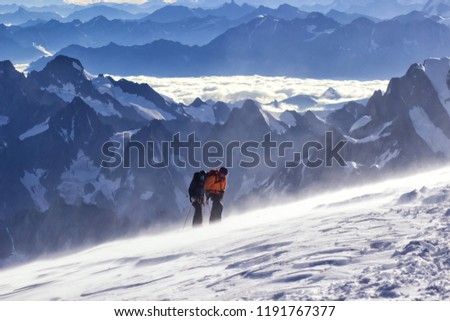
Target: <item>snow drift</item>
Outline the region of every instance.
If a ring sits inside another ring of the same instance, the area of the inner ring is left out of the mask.
[[[76,254],[36,262],[0,272],[0,300],[7,300],[366,300],[370,299],[421,300],[448,300],[450,296],[450,250],[448,240],[450,229],[450,166],[432,172],[347,190],[241,215],[229,215],[222,224],[193,230],[189,228],[154,237],[142,237],[105,244]]]

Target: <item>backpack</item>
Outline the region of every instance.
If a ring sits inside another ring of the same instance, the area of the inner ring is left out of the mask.
[[[206,177],[206,172],[203,171],[194,173],[193,177],[188,190],[190,199],[191,198],[202,198],[204,194],[204,184]]]

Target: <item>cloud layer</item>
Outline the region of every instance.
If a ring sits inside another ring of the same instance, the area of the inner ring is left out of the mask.
[[[370,97],[375,90],[385,90],[388,82],[384,80],[363,81],[349,80],[344,80],[340,81],[334,80],[300,79],[296,78],[276,77],[250,76],[215,77],[181,78],[160,78],[140,76],[138,77],[126,77],[131,81],[149,84],[153,88],[160,93],[173,99],[178,102],[189,104],[198,97],[204,100],[211,99],[215,101],[223,101],[229,103],[234,103],[246,99],[253,99],[265,104],[269,104],[275,100],[282,101],[288,98],[299,95],[306,95],[320,97],[328,88],[332,87],[339,93],[342,98],[334,102],[338,102],[363,99]],[[325,99],[321,103],[328,103]]]

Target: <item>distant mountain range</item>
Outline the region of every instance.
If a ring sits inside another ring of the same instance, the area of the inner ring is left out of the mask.
[[[61,16],[53,12],[39,12],[29,11],[23,8],[24,7],[19,7],[16,11],[12,13],[8,13],[0,14],[0,23],[5,24],[9,24],[16,25],[21,24],[27,22],[31,20],[42,20],[47,21],[53,19],[61,19]]]
[[[239,6],[235,1],[227,2],[223,0],[213,1],[186,1],[178,0],[175,4],[169,5],[161,0],[153,0],[142,5],[136,5],[124,3],[96,3],[86,6],[79,6],[70,4],[50,5],[39,7],[26,7],[15,4],[9,5],[0,5],[0,14],[5,13],[15,16],[9,23],[26,23],[30,18],[34,20],[46,20],[44,14],[55,13],[63,20],[69,22],[76,18],[82,21],[87,21],[101,15],[110,20],[115,19],[134,19],[151,14],[155,20],[166,21],[173,21],[180,18],[204,17],[209,15],[226,18],[232,20],[238,19],[260,7],[267,8],[260,11],[284,5],[297,6],[303,12],[320,12],[325,14],[331,11],[338,11],[350,14],[366,15],[382,19],[386,19],[415,10],[421,10],[438,15],[449,11],[445,9],[448,4],[447,0],[400,1],[396,0],[334,0],[325,4],[318,2],[314,4],[306,1],[290,0],[280,1],[266,0],[248,1]],[[33,13],[27,16],[14,12],[19,10]],[[164,9],[154,14],[152,12],[160,9]],[[44,15],[36,16],[40,12]]]
[[[160,40],[147,45],[126,47],[113,43],[100,48],[87,48],[76,45],[66,47],[57,53],[81,59],[90,71],[97,73],[106,72],[110,74],[125,75],[182,76],[254,74],[320,78],[327,77],[335,78],[384,79],[399,73],[412,63],[430,56],[446,56],[450,50],[450,30],[447,26],[420,12],[413,12],[407,15],[400,16],[388,21],[374,22],[365,18],[359,18],[346,25],[342,25],[330,18],[319,13],[311,13],[307,17],[290,20],[284,20],[268,16],[264,16],[230,29],[204,46],[188,46],[175,42]],[[41,69],[50,58],[44,58],[31,65],[31,69]]]
[[[360,1],[336,0],[328,4],[324,5],[311,5],[305,4],[300,7],[302,10],[309,11],[329,12],[331,10],[336,10],[348,13],[354,13],[372,16],[381,19],[390,19],[398,15],[407,13],[416,10],[422,10],[423,4],[419,3],[402,3],[397,0],[364,0]]]
[[[77,9],[66,15],[59,14],[57,8],[52,9],[56,11],[50,11],[52,7],[47,7],[48,11],[19,7],[13,12],[9,12],[0,14],[0,23],[18,25],[34,20],[48,21],[53,19],[64,22],[70,22],[74,20],[78,20],[86,22],[100,16],[102,16],[109,20],[135,20],[152,21],[158,23],[172,23],[194,18],[205,18],[209,16],[223,18],[231,21],[246,22],[262,14],[266,15],[270,15],[285,19],[291,19],[304,16],[305,12],[295,7],[285,4],[281,5],[276,9],[263,6],[254,7],[247,4],[238,5],[234,2],[229,3],[225,3],[219,7],[213,9],[209,8],[192,8],[180,5],[168,5],[149,13],[145,10],[141,10],[137,13],[130,13],[124,8],[117,6],[96,4],[91,6],[83,7],[74,7]]]
[[[0,25],[0,41],[1,45],[0,58],[2,60],[9,59],[10,57],[14,57],[14,62],[19,63],[24,62],[28,62],[42,57],[43,53],[37,49],[31,44],[27,46],[22,45],[11,38],[3,35],[4,26]]]
[[[20,27],[14,27],[4,28],[2,35],[24,45],[39,44],[51,52],[55,52],[67,46],[74,44],[97,47],[106,45],[112,42],[123,45],[140,45],[147,44],[160,39],[165,39],[194,45],[207,43],[233,26],[230,21],[219,17],[192,18],[185,21],[181,24],[177,22],[160,24],[150,21],[135,21],[107,20],[102,15],[84,23],[78,20],[66,23],[54,20],[24,25]]]
[[[79,20],[85,22],[93,19],[99,16],[102,16],[110,20],[118,19],[123,20],[132,20],[141,18],[145,15],[144,13],[140,14],[132,14],[125,10],[119,9],[104,5],[95,5],[97,6],[92,6],[78,10],[70,14],[62,20],[69,22],[75,20]]]
[[[280,6],[277,10],[264,7],[254,8],[246,5],[226,4],[216,9],[192,9],[180,6],[167,6],[149,15],[126,15],[123,11],[105,6],[95,6],[77,11],[66,18],[57,17],[53,14],[51,20],[46,18],[47,12],[29,12],[21,7],[17,13],[4,15],[4,20],[10,23],[14,20],[21,19],[17,15],[20,10],[24,15],[33,18],[20,26],[2,27],[0,34],[8,38],[26,48],[32,48],[34,44],[41,46],[51,52],[56,52],[67,46],[74,44],[91,47],[98,47],[106,45],[112,42],[122,45],[144,45],[160,39],[176,41],[191,45],[204,45],[229,29],[249,21],[263,14],[268,14],[281,19],[292,19],[298,17],[304,17],[308,15],[291,6]],[[1,55],[3,59],[17,60],[14,56]],[[34,53],[30,51],[30,57],[34,57]],[[11,14],[14,18],[5,19]]]
[[[7,24],[23,24],[10,26],[0,26],[0,44],[6,49],[0,53],[0,59],[11,60],[15,63],[31,62],[40,56],[56,53],[72,55],[85,49],[71,46],[76,45],[89,48],[99,48],[98,51],[107,52],[110,44],[116,49],[109,53],[115,57],[124,54],[130,56],[134,52],[152,50],[155,45],[162,51],[159,40],[167,40],[191,46],[203,46],[189,49],[180,46],[184,59],[203,61],[203,65],[191,67],[208,74],[219,72],[218,68],[210,65],[215,62],[224,63],[224,56],[229,50],[226,43],[220,48],[219,42],[235,32],[236,28],[243,33],[240,39],[247,42],[244,38],[246,32],[250,35],[252,22],[265,18],[282,20],[281,25],[293,20],[307,20],[316,15],[286,4],[273,8],[263,6],[255,7],[245,4],[241,5],[231,2],[216,8],[195,8],[179,5],[165,6],[149,13],[145,6],[134,6],[113,4],[89,6],[85,8],[72,6],[72,11],[63,16],[51,11],[60,8],[53,6],[29,9],[20,7],[14,12],[0,15],[0,20]],[[289,43],[299,44],[299,39],[290,39],[294,32],[303,32],[295,28],[295,22],[287,35],[279,35],[285,43],[272,43],[291,57],[275,53],[272,60],[275,66],[267,67],[267,52],[243,52],[248,45],[237,41],[233,44],[248,58],[236,56],[236,67],[228,70],[246,73],[255,73],[252,65],[261,66],[262,72],[279,74],[282,70],[276,64],[279,59],[292,60],[295,54],[289,51],[301,52],[298,62],[288,64],[292,74],[324,75],[333,77],[339,71],[344,71],[343,77],[347,76],[348,67],[331,66],[330,71],[317,71],[321,66],[316,66],[309,72],[310,65],[319,63],[301,56],[312,56],[329,60],[328,55],[333,55],[331,62],[336,65],[346,65],[343,56],[346,51],[355,56],[356,64],[361,54],[369,58],[367,66],[357,66],[366,69],[375,69],[378,61],[395,60],[403,63],[388,76],[404,69],[408,64],[426,57],[446,55],[446,47],[435,34],[443,32],[444,40],[448,32],[437,24],[450,25],[449,20],[433,14],[445,14],[445,2],[430,1],[424,8],[426,14],[415,12],[384,21],[366,15],[375,13],[375,8],[364,14],[350,8],[347,2],[336,2],[330,7],[319,9],[326,12],[325,16],[341,25],[319,33],[306,30],[310,35],[309,40],[300,35],[303,42],[300,50]],[[383,8],[400,7],[411,8],[388,0],[383,6],[377,2],[366,1],[359,4],[364,7],[377,6]],[[98,60],[96,50],[86,49],[89,53],[79,57],[93,70],[90,59]],[[143,60],[145,73],[155,75],[165,75],[151,68],[141,56],[138,60]],[[369,20],[366,26],[355,26],[354,21]],[[345,43],[346,38],[361,44],[361,48],[356,49],[350,40]],[[363,70],[361,77],[372,77],[371,72]],[[199,52],[201,56],[207,55],[209,59],[191,57]],[[344,38],[344,45],[336,47],[336,41]],[[212,42],[221,52],[211,52]],[[261,28],[252,23],[256,33],[261,33]],[[167,75],[173,75],[171,68],[164,67]],[[251,62],[247,62],[249,55],[257,57]],[[417,28],[422,31],[414,35],[413,28]],[[385,64],[387,70],[396,65],[394,61],[391,66]],[[345,33],[349,31],[349,37],[343,37],[341,32]],[[373,76],[387,77],[381,72]],[[421,14],[424,21],[415,21]],[[398,29],[391,20],[401,24]],[[132,47],[118,49],[115,45]],[[398,59],[390,55],[398,52]],[[135,48],[136,44],[147,48]],[[163,67],[169,61],[161,61]],[[105,64],[103,70],[111,70]],[[131,8],[140,9],[130,13]],[[373,42],[367,44],[364,38]],[[133,73],[137,66],[131,66]],[[319,24],[310,27],[323,27]],[[390,13],[399,11],[389,9]],[[396,29],[391,31],[384,30],[390,28]],[[356,8],[353,1],[351,8]],[[172,49],[173,44],[166,44]],[[419,43],[423,48],[416,48]],[[186,75],[192,74],[185,70]],[[333,44],[329,47],[326,42]]]
[[[250,170],[237,166],[244,156],[234,157],[226,200],[227,209],[244,207],[256,200],[261,205],[279,196],[292,197],[305,196],[329,188],[336,189],[354,182],[372,180],[413,168],[421,168],[450,159],[450,62],[449,58],[428,60],[423,64],[413,64],[402,78],[392,78],[385,94],[376,92],[366,106],[353,102],[320,118],[311,112],[279,111],[267,110],[254,101],[246,100],[241,107],[232,108],[225,103],[197,100],[188,106],[175,103],[159,94],[149,86],[103,76],[94,77],[86,70],[79,60],[59,55],[50,61],[42,71],[32,72],[26,77],[15,70],[10,62],[0,62],[0,178],[0,239],[12,239],[17,252],[31,256],[81,246],[87,242],[99,242],[148,227],[155,228],[182,221],[189,203],[185,192],[195,168],[181,168],[171,165],[164,169],[138,168],[139,157],[132,158],[131,168],[106,169],[100,167],[102,146],[107,141],[125,141],[126,146],[132,142],[153,142],[158,146],[163,141],[171,141],[174,134],[179,133],[184,137],[194,132],[202,142],[217,141],[225,146],[232,141],[260,141],[269,132],[277,143],[292,141],[299,149],[307,141],[325,142],[326,132],[333,132],[333,145],[340,140],[348,141],[341,153],[349,166],[308,168],[298,163],[296,168],[270,168],[261,164]],[[4,242],[1,251],[3,258],[11,254],[11,247]],[[337,93],[331,89],[326,92],[327,97],[337,97]],[[291,152],[286,153],[287,160],[293,160]],[[263,160],[263,150],[257,150],[259,157]],[[324,156],[321,150],[314,156]]]
[[[12,60],[16,63],[25,63],[36,59],[39,55],[37,48],[43,53],[55,53],[70,45],[78,45],[86,47],[100,47],[113,43],[124,46],[145,45],[161,39],[173,41],[189,45],[204,45],[230,29],[249,22],[262,16],[269,16],[284,20],[291,20],[296,18],[305,19],[309,14],[294,7],[287,5],[282,5],[275,9],[261,6],[257,8],[246,5],[241,6],[234,3],[228,3],[216,9],[207,9],[191,8],[180,6],[168,6],[158,10],[149,15],[135,14],[126,15],[125,11],[102,5],[93,6],[77,11],[65,18],[53,18],[47,22],[46,12],[29,12],[22,8],[18,9],[27,16],[32,15],[35,20],[29,20],[19,26],[0,26],[0,34],[6,46],[13,48],[8,42],[12,43],[21,48],[16,56],[11,48],[0,53],[0,59]],[[333,11],[328,15],[343,24],[362,16]],[[378,21],[373,18],[368,18],[374,21]]]

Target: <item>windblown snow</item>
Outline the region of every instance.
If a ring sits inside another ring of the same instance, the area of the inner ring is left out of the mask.
[[[105,244],[68,256],[39,261],[0,272],[0,299],[7,300],[309,300],[365,300],[369,299],[426,300],[450,300],[450,245],[448,241],[450,230],[450,166],[433,172],[356,188],[256,211],[242,215],[228,215],[221,224],[193,230],[188,228],[157,236],[147,236]]]

